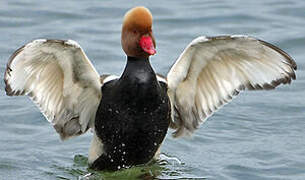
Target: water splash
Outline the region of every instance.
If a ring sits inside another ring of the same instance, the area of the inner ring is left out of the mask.
[[[166,154],[160,154],[160,159],[157,161],[152,161],[144,165],[140,165],[131,167],[125,166],[119,167],[119,170],[114,172],[110,171],[96,171],[89,169],[87,164],[88,160],[86,156],[80,155],[76,155],[74,158],[74,164],[70,167],[59,167],[55,165],[54,166],[56,169],[56,179],[75,179],[76,176],[78,180],[99,180],[104,179],[102,180],[113,179],[206,179],[202,177],[196,177],[187,173],[190,172],[190,168],[185,166],[183,162],[176,157],[171,156]]]

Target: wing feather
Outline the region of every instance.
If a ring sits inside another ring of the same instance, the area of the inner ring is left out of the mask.
[[[168,94],[171,100],[173,124],[170,126],[177,129],[173,136],[178,137],[183,135],[192,133],[203,122],[219,108],[228,102],[241,91],[245,89],[252,90],[269,89],[273,89],[280,84],[284,84],[291,83],[291,80],[296,78],[295,76],[296,64],[292,58],[285,52],[277,47],[267,42],[246,36],[234,35],[236,36],[199,37],[192,41],[185,49],[171,69],[167,76],[168,88]]]
[[[63,139],[82,134],[92,127],[95,118],[95,114],[101,99],[101,93],[100,88],[103,82],[100,82],[99,75],[79,45],[74,41],[70,40],[66,41],[60,40],[35,40],[23,46],[13,53],[8,63],[4,79],[6,86],[5,90],[8,96],[28,95],[34,101],[46,118],[54,127]]]

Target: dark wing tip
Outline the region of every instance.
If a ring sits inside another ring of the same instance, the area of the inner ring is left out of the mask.
[[[259,42],[264,45],[270,48],[279,53],[284,57],[286,61],[284,63],[288,65],[291,69],[293,71],[289,72],[286,72],[288,76],[282,78],[274,81],[269,84],[270,85],[265,85],[263,86],[268,88],[266,89],[272,89],[281,84],[289,84],[291,83],[291,79],[294,80],[296,79],[296,75],[295,72],[297,69],[297,65],[293,58],[287,53],[285,51],[274,45],[265,41],[261,40],[258,39]]]
[[[283,56],[285,57],[285,58],[288,62],[290,66],[293,70],[297,70],[297,65],[293,58],[287,53],[283,50],[272,44],[265,41],[261,40],[258,39],[259,42],[264,45],[270,48],[279,53]]]
[[[11,87],[8,83],[8,81],[9,80],[5,79],[4,78],[5,86],[6,95],[11,96],[13,96],[13,92]]]
[[[14,92],[11,87],[8,81],[9,77],[10,79],[11,73],[13,70],[11,69],[11,65],[16,56],[18,55],[24,50],[25,46],[24,44],[23,46],[17,49],[10,57],[8,61],[4,75],[4,79],[6,95],[11,96],[15,95],[19,95],[23,93],[24,92]]]

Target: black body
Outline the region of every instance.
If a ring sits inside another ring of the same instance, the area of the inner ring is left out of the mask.
[[[147,163],[152,159],[166,135],[170,121],[170,103],[167,94],[167,84],[158,81],[155,74],[149,62],[149,59],[141,59],[132,57],[128,57],[128,61],[123,74],[119,79],[108,82],[102,86],[102,99],[96,115],[95,126],[96,133],[103,143],[104,153],[92,164],[91,168],[100,170],[105,169],[110,170],[114,170],[140,164]]]

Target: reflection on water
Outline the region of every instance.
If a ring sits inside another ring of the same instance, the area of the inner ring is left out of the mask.
[[[120,170],[115,172],[105,171],[96,171],[88,169],[87,163],[88,159],[82,155],[75,155],[74,159],[74,163],[72,167],[66,167],[68,168],[60,167],[55,165],[52,167],[58,171],[65,172],[65,173],[74,177],[78,177],[79,180],[99,180],[104,179],[102,180],[113,179],[139,179],[143,180],[160,179],[206,179],[203,177],[197,177],[187,174],[187,167],[184,167],[184,164],[180,162],[178,158],[174,157],[170,157],[162,153],[160,160],[143,165],[141,165],[134,167]],[[64,175],[56,175],[57,178],[66,180],[71,178],[69,176],[67,177]]]

